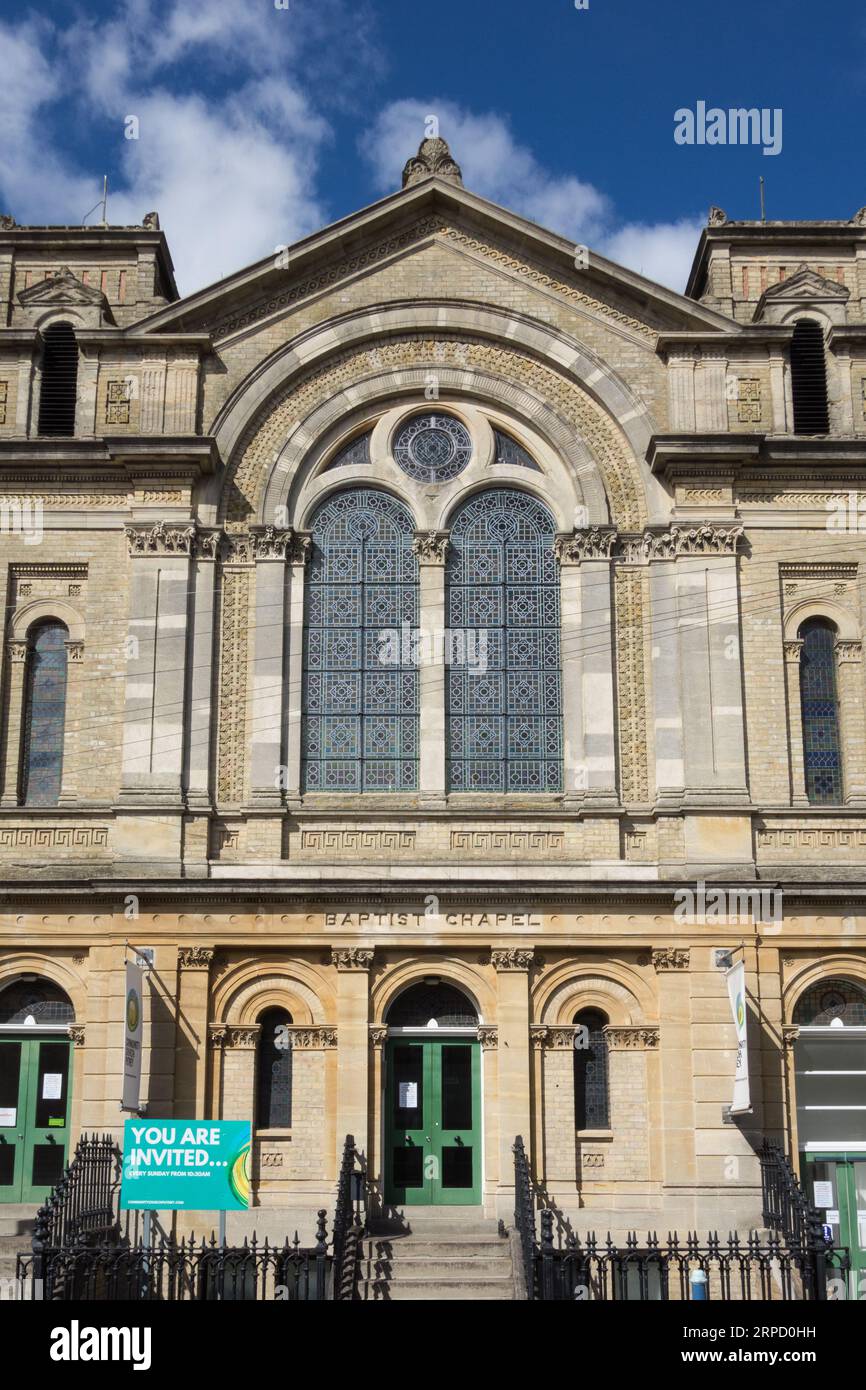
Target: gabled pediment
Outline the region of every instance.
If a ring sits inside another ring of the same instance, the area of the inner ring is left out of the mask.
[[[782,305],[789,306],[793,303],[806,303],[843,304],[849,299],[850,293],[848,287],[823,277],[804,263],[794,274],[764,291],[755,309],[754,320],[758,321],[768,309]]]
[[[108,302],[103,292],[87,285],[77,278],[69,268],[64,266],[49,278],[37,282],[19,292],[17,297],[22,307],[29,309],[63,305],[97,307],[104,313],[108,314]]]
[[[409,255],[440,234],[457,253],[479,256],[501,272],[531,279],[544,293],[561,294],[568,301],[599,305],[601,313],[650,336],[661,331],[699,331],[734,334],[739,325],[721,313],[655,283],[474,194],[443,175],[445,155],[437,149],[423,152],[436,171],[426,173],[422,156],[412,161],[405,188],[214,285],[173,303],[135,326],[133,335],[170,331],[208,331],[218,341],[236,332],[247,330],[303,299],[375,269],[393,257]]]

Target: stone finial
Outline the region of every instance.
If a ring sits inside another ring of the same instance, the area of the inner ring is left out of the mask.
[[[0,216],[0,229],[5,230],[9,230],[13,228],[17,225],[14,217],[10,214],[2,213]]]
[[[402,181],[403,188],[410,187],[430,177],[438,177],[462,187],[463,183],[461,169],[453,158],[447,142],[438,136],[424,139],[419,146],[417,154],[408,160],[403,170]]]
[[[144,215],[142,225],[146,230],[160,231],[160,222],[158,212],[154,211],[150,211]]]
[[[866,207],[862,207],[856,211],[850,220],[855,225],[866,227]]]
[[[716,205],[710,207],[708,219],[708,224],[710,227],[723,226],[728,222],[728,217],[725,211]]]

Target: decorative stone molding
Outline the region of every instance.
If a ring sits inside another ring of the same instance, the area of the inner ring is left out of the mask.
[[[783,1025],[781,1030],[783,1047],[786,1049],[792,1048],[800,1036],[800,1029],[799,1025]]]
[[[447,558],[449,543],[449,537],[447,532],[439,531],[424,531],[416,533],[412,542],[412,552],[418,557],[419,563],[430,565],[443,565]]]
[[[657,1048],[659,1044],[660,1031],[658,1027],[634,1026],[608,1026],[603,1029],[610,1051],[635,1050],[649,1050]]]
[[[354,853],[365,851],[372,853],[391,852],[402,850],[413,851],[416,843],[416,831],[381,829],[362,830],[358,829],[335,830],[329,829],[313,829],[301,831],[301,850],[318,854],[329,852],[344,853]]]
[[[836,658],[839,663],[860,662],[862,659],[862,643],[858,641],[844,640],[840,639],[835,642],[834,647]]]
[[[130,557],[145,556],[192,555],[195,536],[195,527],[191,525],[181,528],[168,526],[162,519],[154,525],[146,528],[129,522],[125,527]]]
[[[451,830],[450,835],[450,848],[452,852],[462,853],[471,852],[486,854],[497,851],[509,853],[516,852],[537,853],[541,855],[563,852],[565,843],[564,831],[499,831]]]
[[[65,824],[56,826],[47,825],[20,827],[4,825],[0,829],[0,850],[12,850],[31,849],[46,850],[93,849],[106,848],[108,844],[108,827]]]
[[[67,653],[68,662],[75,664],[82,664],[84,657],[84,645],[83,641],[77,640],[70,640],[64,643]]]
[[[200,945],[195,945],[188,947],[181,947],[178,953],[178,966],[183,969],[195,969],[208,970],[215,954],[213,948]]]
[[[8,659],[14,663],[22,663],[26,661],[28,649],[28,644],[26,640],[11,640],[7,642],[6,649]]]
[[[712,205],[709,211],[708,220],[708,226],[713,227],[717,227],[725,225],[728,221],[728,217],[725,211],[718,206]]]
[[[554,544],[555,553],[561,564],[580,563],[584,561],[611,559],[618,534],[615,528],[593,527],[577,530],[571,535],[557,535]]]
[[[548,1031],[547,1025],[530,1025],[530,1039],[532,1047],[536,1050],[540,1050],[544,1047]]]
[[[572,1026],[546,1026],[543,1036],[535,1045],[551,1050],[562,1051],[573,1051],[577,1029]]]
[[[592,1152],[582,1152],[580,1161],[583,1168],[590,1168],[599,1169],[605,1167],[605,1155],[603,1151],[594,1151]]]
[[[227,1048],[237,1050],[251,1050],[256,1048],[261,1029],[260,1025],[245,1026],[221,1024],[217,1024],[209,1026],[209,1034],[211,1045],[217,1048]]]
[[[85,1025],[81,1024],[70,1024],[67,1028],[67,1034],[76,1048],[85,1046]]]
[[[219,559],[223,538],[222,530],[196,531],[195,552],[197,559],[215,560]]]
[[[317,1050],[335,1048],[337,1044],[338,1035],[336,1027],[320,1026],[289,1026],[286,1031],[291,1040],[292,1049]]]
[[[752,378],[738,377],[737,382],[737,418],[739,423],[761,424],[763,411],[762,392],[762,381],[758,378]]]
[[[491,951],[491,963],[497,972],[516,971],[529,971],[534,959],[534,948],[529,948],[507,947],[509,948],[496,948]]]
[[[374,956],[374,950],[370,948],[353,947],[331,949],[332,963],[338,971],[367,971],[371,968]]]
[[[234,533],[223,535],[219,553],[224,566],[243,567],[252,566],[255,561],[255,548],[253,537],[247,533]]]
[[[271,1167],[284,1167],[284,1156],[282,1151],[278,1149],[270,1149],[262,1148],[260,1152],[260,1160],[262,1168]]]
[[[858,851],[866,849],[866,827],[810,827],[800,828],[790,827],[772,828],[760,827],[757,833],[757,844],[759,849],[794,850],[840,850],[847,849]]]
[[[383,1047],[387,1040],[388,1036],[388,1030],[387,1026],[371,1026],[369,1030],[369,1037],[370,1045],[374,1048],[378,1048]]]
[[[647,578],[644,572],[637,570],[623,570],[615,574],[614,599],[616,670],[619,695],[616,706],[616,715],[619,731],[621,796],[624,803],[634,805],[648,803],[650,796],[647,744],[648,736],[647,693],[649,685],[646,636]]]
[[[217,732],[217,789],[221,805],[242,803],[244,795],[244,757],[246,745],[250,584],[250,575],[247,569],[236,569],[224,574],[220,642],[220,691]]]
[[[690,962],[690,948],[681,948],[665,947],[652,950],[652,962],[656,972],[663,972],[677,970],[688,970]]]
[[[743,526],[719,526],[706,523],[689,528],[685,528],[674,525],[663,531],[644,530],[640,537],[624,536],[620,558],[629,563],[642,563],[651,561],[675,559],[684,556],[735,555],[743,530]]]
[[[270,525],[251,528],[252,543],[256,560],[280,560],[292,563],[305,562],[311,547],[311,537],[306,533],[297,533],[291,528],[280,528]]]
[[[476,1036],[482,1047],[482,1050],[492,1050],[498,1048],[498,1028],[493,1025],[479,1025]]]
[[[794,664],[800,663],[805,641],[801,639],[796,639],[792,640],[784,640],[783,647],[785,661]]]

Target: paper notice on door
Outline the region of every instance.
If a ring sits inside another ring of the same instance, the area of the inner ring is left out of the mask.
[[[833,1184],[829,1181],[815,1181],[813,1184],[813,1201],[816,1208],[827,1208],[831,1206],[833,1201]]]
[[[43,1077],[42,1099],[47,1100],[60,1099],[62,1095],[62,1091],[63,1077],[62,1073],[48,1073],[46,1072]]]
[[[17,1116],[17,1110],[14,1108],[0,1108],[0,1127],[15,1127]]]
[[[827,1210],[826,1212],[827,1224],[834,1226],[839,1226],[839,1210]]]
[[[418,1082],[399,1082],[399,1108],[404,1109],[413,1109],[417,1108],[418,1100]]]

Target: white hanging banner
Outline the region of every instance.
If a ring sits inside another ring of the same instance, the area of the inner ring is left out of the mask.
[[[737,1035],[737,1047],[733,1099],[731,1107],[731,1114],[749,1113],[751,1109],[748,1055],[746,993],[745,986],[745,961],[740,961],[725,972],[729,997]]]
[[[128,962],[126,966],[125,1010],[124,1015],[124,1061],[121,1109],[138,1113],[140,1106],[143,1025],[142,1012],[142,984],[145,972],[140,964]]]

